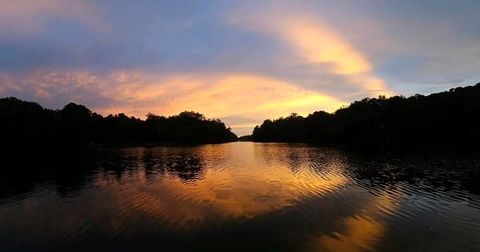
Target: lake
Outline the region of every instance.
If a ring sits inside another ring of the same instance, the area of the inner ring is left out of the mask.
[[[445,155],[361,155],[334,149],[314,147],[300,144],[267,144],[240,142],[226,144],[180,147],[123,148],[102,150],[93,162],[56,165],[36,172],[35,167],[5,169],[0,180],[0,251],[147,251],[237,250],[274,251],[480,251],[480,214],[479,159]]]

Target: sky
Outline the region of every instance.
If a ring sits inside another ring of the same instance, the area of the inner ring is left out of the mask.
[[[323,1],[177,0],[170,1],[88,0],[0,0],[0,97],[13,96],[24,100],[35,101],[48,108],[59,109],[69,102],[84,104],[92,110],[103,115],[121,113],[142,118],[149,112],[168,116],[184,111],[198,111],[208,117],[221,119],[239,135],[249,134],[254,126],[269,118],[273,119],[293,113],[304,115],[320,110],[331,112],[353,101],[367,97],[424,94],[447,90],[453,87],[471,85],[479,82],[480,58],[480,1],[459,0],[455,1],[435,0],[398,1],[354,0]]]

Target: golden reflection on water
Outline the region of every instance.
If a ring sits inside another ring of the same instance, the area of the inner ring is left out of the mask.
[[[188,154],[199,158],[198,162],[202,164],[202,174],[200,178],[188,182],[173,174],[163,173],[152,181],[148,181],[145,171],[139,170],[134,181],[130,181],[126,187],[120,183],[108,184],[109,190],[116,193],[114,203],[118,209],[126,209],[137,212],[134,215],[142,215],[159,220],[179,232],[188,232],[213,219],[219,220],[240,219],[246,220],[271,213],[280,211],[284,208],[291,207],[309,197],[321,197],[338,192],[349,183],[349,179],[344,173],[345,163],[334,153],[323,153],[318,149],[299,146],[295,146],[242,143],[237,144],[206,146],[187,150]],[[306,242],[310,248],[328,251],[361,251],[372,250],[381,239],[387,228],[382,219],[388,213],[394,212],[396,207],[395,200],[402,198],[384,194],[365,198],[361,206],[354,215],[331,220],[318,220],[323,221],[334,222],[339,229],[327,234],[323,233],[318,237]],[[178,155],[182,157],[183,153],[146,153],[154,150],[144,150],[138,155]],[[118,190],[111,190],[113,186],[119,187]],[[98,179],[98,185],[102,184],[102,179]]]
[[[341,173],[341,168],[334,162],[324,167],[321,176],[312,171],[304,160],[300,159],[292,167],[288,167],[281,158],[286,153],[275,153],[282,150],[277,148],[267,149],[262,148],[256,149],[252,144],[240,144],[223,148],[209,146],[194,150],[199,157],[214,157],[204,164],[202,178],[191,182],[185,182],[176,176],[164,175],[157,181],[145,187],[146,178],[144,173],[137,174],[138,180],[121,190],[112,190],[122,194],[117,196],[122,209],[132,206],[138,211],[153,217],[161,218],[179,229],[189,231],[194,223],[200,223],[213,215],[217,218],[249,218],[275,211],[294,204],[296,200],[312,195],[321,195],[333,190],[345,184],[347,180]],[[228,158],[227,168],[223,162],[223,158]],[[124,194],[137,196],[124,198]],[[297,170],[294,174],[291,169]]]
[[[341,232],[337,232],[333,235],[322,235],[319,240],[321,251],[372,251],[385,234],[387,228],[385,224],[382,220],[387,214],[391,214],[396,211],[397,203],[401,197],[397,192],[394,198],[386,193],[382,193],[382,194],[365,203],[364,207],[359,215],[346,217],[340,221],[343,228]]]
[[[347,229],[341,234],[336,234],[335,238],[328,236],[322,236],[320,239],[320,247],[324,248],[326,249],[321,251],[358,251],[371,250],[380,237],[384,234],[385,228],[383,225],[375,220],[367,218],[362,218],[348,217],[343,222]]]
[[[271,236],[261,233],[257,238],[259,243],[264,244],[277,235],[291,243],[295,250],[310,251],[369,251],[377,248],[389,229],[386,218],[395,214],[403,198],[401,187],[391,188],[387,191],[380,190],[372,192],[358,185],[347,170],[350,165],[342,154],[333,150],[314,148],[302,145],[234,143],[221,145],[208,145],[196,147],[182,147],[136,148],[124,149],[115,154],[121,160],[116,160],[111,168],[103,167],[94,175],[92,184],[88,185],[72,197],[60,198],[47,189],[38,191],[9,208],[0,208],[0,219],[6,227],[28,227],[17,231],[24,235],[23,230],[30,230],[43,241],[67,243],[82,239],[91,232],[96,236],[100,234],[109,239],[116,239],[143,232],[154,235],[161,232],[178,235],[186,235],[207,232],[213,227],[219,230],[240,230],[238,234],[247,235],[259,228],[266,228],[267,232],[278,232]]]
[[[108,149],[90,170],[73,171],[69,174],[56,174],[49,180],[40,180],[32,185],[27,179],[27,190],[22,193],[22,176],[10,177],[19,191],[0,198],[0,248],[13,246],[12,251],[50,251],[54,248],[83,251],[94,245],[103,246],[105,251],[177,250],[181,247],[188,251],[223,247],[250,248],[254,250],[323,251],[393,251],[422,250],[435,251],[448,250],[478,251],[480,204],[478,196],[464,191],[445,191],[436,187],[426,187],[424,182],[395,181],[383,180],[382,173],[377,177],[370,171],[391,164],[368,159],[335,150],[298,145],[275,144],[231,143],[190,147],[168,147]],[[414,163],[414,169],[424,169],[428,163]]]

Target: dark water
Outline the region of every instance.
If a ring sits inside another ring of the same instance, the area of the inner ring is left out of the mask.
[[[474,158],[438,156],[416,157],[372,156],[368,157],[350,154],[336,150],[301,145],[233,143],[193,147],[132,148],[104,150],[101,160],[72,168],[68,164],[45,172],[37,173],[20,169],[4,172],[0,181],[0,251],[93,251],[97,250],[116,251],[231,250],[288,251],[480,251],[480,224],[479,161]]]

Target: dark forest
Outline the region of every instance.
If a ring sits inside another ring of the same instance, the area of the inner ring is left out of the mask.
[[[260,126],[256,126],[251,137],[255,142],[301,142],[325,145],[340,145],[348,147],[375,149],[417,149],[421,148],[442,149],[478,149],[480,140],[480,83],[474,86],[453,88],[448,91],[424,96],[418,94],[407,98],[402,96],[367,98],[352,103],[348,106],[339,109],[333,113],[318,111],[304,117],[294,114],[287,117],[274,120],[265,120]]]
[[[148,113],[146,120],[133,117],[129,117],[122,113],[114,115],[103,116],[93,112],[84,106],[71,103],[60,110],[54,110],[43,108],[38,103],[24,101],[14,98],[2,98],[0,102],[0,131],[4,153],[20,154],[24,152],[39,152],[46,147],[54,147],[58,150],[83,149],[98,146],[152,145],[174,145],[217,143],[236,141],[237,136],[219,120],[206,119],[202,114],[194,112],[183,112],[178,115],[167,117]]]

